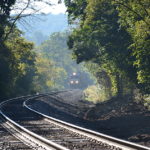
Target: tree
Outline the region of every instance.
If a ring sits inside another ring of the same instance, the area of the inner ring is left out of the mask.
[[[110,75],[115,76],[116,80],[116,86],[118,90],[118,94],[121,94],[123,91],[122,82],[121,78],[123,78],[123,76],[127,76],[131,81],[136,79],[133,77],[136,76],[135,70],[132,64],[134,57],[130,56],[131,52],[128,48],[131,42],[131,40],[130,36],[126,31],[124,28],[120,28],[120,25],[118,21],[119,19],[118,13],[114,5],[112,5],[111,0],[108,1],[100,0],[91,1],[93,0],[87,0],[87,5],[84,11],[85,16],[79,23],[80,26],[74,30],[69,39],[68,46],[72,49],[74,54],[76,57],[78,63],[82,62],[83,61],[91,61],[97,63],[102,69],[101,68],[102,73],[105,69],[105,72]],[[74,0],[73,3],[77,2],[78,1]],[[77,9],[79,8],[74,8]]]
[[[64,69],[59,67],[54,64],[56,63],[51,60],[42,56],[42,54],[36,57],[36,64],[35,62],[36,68],[37,69],[36,76],[34,78],[34,85],[35,91],[42,92],[47,92],[53,89],[60,89],[64,88],[64,82],[66,77],[66,73]]]
[[[121,26],[125,28],[131,36],[132,38],[132,42],[130,46],[130,49],[132,49],[132,55],[133,55],[135,59],[133,63],[134,66],[136,67],[137,73],[138,86],[141,90],[142,92],[146,93],[150,93],[150,67],[149,69],[150,63],[150,53],[149,49],[150,45],[150,1],[148,0],[126,0],[128,1],[120,0],[114,0],[114,3],[117,7],[117,9],[119,13],[120,19],[119,19]]]
[[[79,74],[81,80],[80,81],[81,84],[76,87],[80,88],[84,88],[88,86],[88,84],[91,84],[92,80],[90,80],[89,74],[83,68],[83,64],[77,65],[76,61],[72,59],[72,52],[70,51],[69,50],[67,46],[67,41],[69,33],[67,32],[56,32],[51,35],[48,40],[42,43],[39,47],[35,49],[36,52],[41,55],[43,60],[53,62],[53,68],[55,68],[53,72],[54,72],[57,70],[59,70],[60,71],[60,78],[57,78],[57,80],[53,80],[53,87],[56,83],[58,88],[58,86],[62,87],[69,88],[70,76],[71,76],[73,72],[77,72],[77,74]],[[65,75],[64,76],[61,72],[64,71],[65,73]],[[48,74],[47,76],[49,76],[51,74],[47,72]],[[51,70],[53,70],[52,68]],[[87,82],[88,81],[90,82]]]
[[[32,90],[32,82],[33,76],[35,73],[34,61],[35,59],[35,53],[32,51],[33,47],[33,43],[28,42],[22,37],[21,36],[21,32],[17,29],[15,29],[15,32],[11,33],[9,37],[5,43],[6,49],[0,49],[0,58],[1,56],[0,62],[1,60],[0,67],[1,68],[0,75],[0,94],[3,98],[4,96],[6,97],[15,95],[20,94],[26,94],[31,92]]]
[[[4,32],[4,28],[7,23],[7,19],[8,19],[10,14],[11,6],[15,4],[15,0],[12,0],[8,2],[7,0],[1,0],[0,3],[0,24],[1,22],[0,27],[0,39],[1,39]]]
[[[35,56],[34,52],[30,51],[33,49],[33,44],[27,41],[23,38],[21,36],[22,33],[16,28],[16,21],[22,17],[24,17],[27,15],[23,15],[24,11],[28,8],[29,8],[35,11],[33,12],[38,12],[32,7],[31,7],[34,2],[36,2],[36,0],[17,1],[15,0],[1,0],[0,3],[0,69],[1,67],[0,74],[0,96],[2,97],[6,97],[18,94],[23,94],[31,92],[32,79],[35,72],[34,62]],[[16,9],[20,11],[14,15],[10,16],[10,13],[12,9]],[[26,5],[21,5],[21,8],[19,8],[19,3],[23,3]],[[26,6],[23,9],[22,6]],[[40,0],[43,1],[45,0]]]
[[[2,0],[0,3],[0,40],[3,41],[7,40],[7,39],[11,32],[13,32],[13,28],[14,30],[16,26],[16,22],[19,21],[24,18],[28,16],[34,16],[34,14],[41,13],[43,13],[39,7],[37,7],[40,2],[40,4],[44,4],[51,7],[52,3],[47,1],[47,0],[16,0]],[[7,26],[9,26],[9,31],[8,29],[6,33],[4,33],[6,25]],[[10,16],[10,12],[13,12],[13,15]],[[22,20],[21,22],[23,22]],[[25,20],[24,22],[26,22]]]
[[[85,13],[86,15],[85,11],[87,4],[87,0],[72,0],[74,1],[70,0],[66,0],[64,1],[66,6],[67,6],[67,10],[69,18],[70,23],[74,23],[75,19],[78,23],[77,19],[78,20],[83,21],[81,20],[85,19]]]
[[[6,43],[7,47],[11,50],[11,54],[13,58],[14,59],[10,61],[10,64],[11,72],[13,79],[11,80],[15,82],[13,83],[16,88],[15,90],[13,89],[15,93],[27,93],[31,92],[32,88],[32,83],[33,77],[35,74],[35,69],[34,65],[35,58],[35,54],[33,51],[33,43],[27,41],[23,38],[21,37],[21,33],[20,31],[16,29],[9,37],[9,38]],[[20,91],[17,90],[20,88]]]

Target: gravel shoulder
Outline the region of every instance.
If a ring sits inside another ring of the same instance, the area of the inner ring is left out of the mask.
[[[145,108],[144,108],[142,104],[138,104],[132,101],[129,97],[116,99],[117,98],[113,98],[107,102],[95,104],[88,102],[83,99],[82,91],[78,90],[74,90],[69,92],[65,92],[58,94],[53,97],[48,96],[31,101],[31,107],[47,115],[58,118],[71,123],[87,128],[113,136],[119,138],[133,142],[150,147],[150,112]]]

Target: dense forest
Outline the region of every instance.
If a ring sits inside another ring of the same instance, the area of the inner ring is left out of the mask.
[[[25,18],[23,13],[22,16],[15,15],[10,15],[11,10],[14,5],[16,1],[7,2],[5,0],[0,3],[0,14],[1,12],[0,21],[0,78],[0,99],[22,95],[33,94],[37,92],[48,92],[52,90],[56,90],[61,89],[70,88],[69,82],[69,78],[72,73],[75,72],[79,73],[82,79],[79,88],[84,88],[93,82],[83,64],[77,65],[76,61],[72,59],[72,52],[68,50],[67,42],[69,31],[64,31],[67,27],[67,20],[66,15],[61,14],[56,16],[57,15],[44,15],[43,19],[45,19],[44,23],[40,23],[42,22],[42,15],[36,15],[32,16],[32,14],[26,16]],[[22,22],[27,22],[26,25],[32,21],[34,26],[35,24],[34,31],[31,26],[20,26]],[[32,30],[34,32],[25,32],[25,27]],[[51,22],[52,25],[51,28],[49,27]],[[62,24],[55,25],[60,22]],[[35,22],[31,19],[34,18]],[[46,19],[51,19],[47,21]],[[40,21],[37,20],[40,19]]]
[[[87,67],[91,68],[96,66],[97,69],[91,69],[91,71],[96,77],[99,83],[106,87],[109,95],[113,95],[122,96],[128,94],[133,94],[135,91],[143,95],[150,94],[150,28],[150,0],[85,0],[64,0],[67,8],[69,23],[76,26],[69,37],[68,44],[69,48],[73,51],[73,54],[76,59],[78,63],[83,62],[87,62]]]
[[[33,31],[33,38],[28,35],[28,41],[22,36],[23,32],[17,26],[17,21],[27,16],[20,14],[11,16],[10,14],[13,5],[17,3],[16,0],[7,1],[3,0],[0,3],[0,98],[10,97],[20,95],[38,92],[47,92],[52,89],[69,88],[68,83],[69,75],[74,71],[80,72],[84,76],[82,84],[84,88],[92,84],[91,76],[95,76],[97,82],[98,88],[94,87],[89,88],[89,90],[94,90],[105,93],[105,98],[110,98],[113,96],[135,95],[140,94],[140,99],[149,97],[150,91],[150,8],[150,0],[69,0],[65,0],[65,4],[67,8],[68,20],[70,27],[68,31],[52,33],[48,38],[37,31]],[[38,46],[29,41],[29,39],[36,42]],[[62,27],[66,29],[66,24]],[[39,24],[39,30],[42,30]],[[88,75],[90,71],[92,75]],[[48,28],[49,25],[43,29]]]

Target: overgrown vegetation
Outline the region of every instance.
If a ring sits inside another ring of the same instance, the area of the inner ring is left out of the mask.
[[[68,44],[69,48],[73,51],[75,57],[78,63],[83,62],[88,62],[89,67],[91,72],[96,76],[98,83],[103,85],[106,88],[109,95],[113,95],[122,96],[126,94],[132,94],[134,89],[140,89],[140,93],[145,94],[150,94],[150,53],[149,49],[150,45],[150,1],[146,0],[91,0],[65,0],[66,5],[70,24],[77,24],[72,33],[69,37]],[[91,69],[93,67],[96,69]]]
[[[38,92],[46,92],[52,89],[64,88],[68,88],[69,75],[73,72],[79,72],[85,76],[81,78],[82,83],[80,88],[86,87],[92,82],[86,69],[81,65],[77,66],[75,61],[72,61],[72,52],[73,54],[73,58],[79,63],[83,62],[91,73],[96,77],[98,85],[90,87],[86,90],[92,95],[94,91],[96,101],[100,100],[104,100],[114,96],[135,95],[134,93],[139,93],[140,99],[145,99],[145,105],[149,105],[150,83],[150,53],[149,49],[150,45],[150,0],[68,0],[64,0],[67,8],[69,22],[72,26],[72,30],[71,33],[66,32],[62,33],[53,33],[48,40],[43,42],[39,47],[34,48],[34,44],[24,39],[21,31],[16,28],[16,21],[22,17],[22,12],[29,6],[31,1],[27,0],[26,6],[18,15],[10,16],[10,12],[17,0],[5,1],[7,0],[2,0],[0,3],[0,98]],[[68,45],[72,51],[68,51],[66,43],[69,34]]]
[[[21,31],[19,31],[16,27],[13,31],[13,33],[11,33],[7,39],[7,40],[2,41],[2,38],[0,45],[1,45],[0,50],[0,97],[5,97],[14,96],[17,94],[16,93],[21,95],[23,94],[27,94],[30,92],[32,92],[32,83],[33,77],[35,74],[35,63],[34,65],[35,58],[35,54],[32,49],[33,49],[33,43],[27,41],[23,38],[21,36]],[[4,29],[7,30],[8,26]]]
[[[86,89],[84,91],[84,98],[89,101],[92,101],[93,103],[97,103],[106,101],[110,99],[110,98],[107,93],[108,92],[104,90],[106,89],[104,89],[98,85],[96,86],[97,85],[94,85],[90,86]]]
[[[89,77],[89,76],[84,69],[83,65],[77,65],[75,61],[72,60],[72,52],[68,50],[67,43],[67,38],[69,33],[65,32],[61,33],[58,32],[51,35],[48,40],[44,41],[41,45],[35,48],[34,44],[26,40],[23,36],[22,32],[17,28],[16,23],[17,19],[21,19],[21,14],[17,14],[10,17],[10,12],[16,2],[15,0],[10,2],[3,0],[0,3],[0,99],[20,95],[32,94],[38,92],[49,92],[50,90],[59,89],[69,88],[69,77],[72,72],[79,72],[85,76],[82,80],[82,87],[80,86],[79,88],[83,88],[88,86],[89,82],[88,81],[92,82]],[[27,0],[26,8],[21,11],[21,13],[29,6],[31,2]]]

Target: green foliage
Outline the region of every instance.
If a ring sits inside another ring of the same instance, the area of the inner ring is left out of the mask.
[[[70,70],[72,70],[71,67],[73,64],[74,63],[75,65],[75,61],[72,61],[71,54],[71,53],[68,49],[66,44],[68,33],[66,32],[63,33],[58,32],[54,33],[50,36],[49,40],[46,41],[41,44],[41,46],[40,46],[35,50],[43,54],[44,57],[52,60],[57,63],[56,65],[60,67],[65,67],[65,69]]]
[[[138,86],[143,92],[148,93],[150,92],[150,67],[150,53],[149,49],[150,45],[150,1],[148,0],[126,0],[128,1],[120,0],[115,0],[114,3],[117,7],[117,9],[119,13],[120,18],[119,20],[121,25],[126,28],[127,32],[128,31],[132,38],[132,42],[130,46],[130,47],[132,50],[132,54],[135,58],[133,65],[136,67],[137,73]]]
[[[27,94],[31,92],[32,92],[32,83],[33,77],[35,73],[34,61],[35,59],[35,53],[32,51],[33,47],[33,43],[31,43],[22,38],[22,33],[16,28],[15,23],[15,22],[12,23],[10,19],[10,12],[12,7],[15,3],[16,1],[15,0],[11,0],[7,1],[6,0],[2,0],[1,2],[0,0],[0,98],[8,97],[13,96]]]
[[[55,47],[56,41],[57,39],[54,40],[53,48],[57,51],[57,55],[59,55],[54,58],[55,62],[50,58],[54,56],[55,52],[47,58],[47,54],[41,56],[39,55],[36,56],[36,53],[32,51],[33,49],[33,43],[26,41],[22,36],[22,32],[16,28],[16,22],[21,16],[21,14],[25,9],[22,10],[20,14],[12,18],[10,16],[10,11],[12,7],[16,1],[14,0],[7,1],[5,0],[0,1],[0,70],[0,98],[28,94],[37,91],[41,92],[47,90],[47,91],[53,88],[61,88],[64,83],[64,80],[66,80],[66,72],[60,65],[56,65],[55,61],[59,62],[60,54],[61,47]],[[29,0],[26,7],[27,8],[31,3]],[[60,37],[60,42],[62,42]],[[65,59],[67,60],[67,56]]]
[[[91,61],[98,64],[100,66],[97,72],[97,73],[101,74],[105,73],[108,77],[107,79],[101,78],[101,76],[96,75],[98,79],[102,82],[110,80],[112,80],[116,77],[117,78],[117,77],[122,78],[126,74],[128,74],[132,79],[135,74],[132,65],[130,65],[130,61],[133,59],[129,56],[131,52],[126,48],[129,46],[130,41],[130,37],[127,32],[123,29],[121,29],[119,24],[118,23],[118,17],[119,19],[117,12],[113,6],[111,5],[111,1],[95,0],[97,1],[88,0],[88,4],[85,10],[86,14],[86,16],[81,22],[80,28],[75,29],[69,39],[68,44],[69,46],[73,51],[78,63],[82,62],[83,61]],[[116,87],[119,95],[122,91],[120,84],[120,79],[117,79],[116,82]],[[132,70],[132,75],[128,73]],[[109,89],[111,88],[109,84]],[[108,85],[104,85],[107,86],[108,89]]]
[[[63,85],[66,77],[66,73],[64,69],[57,66],[55,64],[53,61],[47,58],[44,58],[44,57],[40,55],[36,57],[36,61],[35,64],[37,71],[36,76],[34,78],[34,85],[35,91],[42,92],[47,92],[53,89],[59,89],[63,88]]]
[[[150,92],[149,85],[150,70],[149,68],[150,64],[149,45],[149,33],[150,29],[149,24],[149,0],[140,1],[142,0],[135,1],[137,0],[130,1],[132,0],[123,1],[125,0],[107,0],[109,1],[101,0],[86,0],[86,6],[84,0],[74,0],[69,3],[74,4],[80,4],[84,10],[78,12],[81,14],[75,15],[75,12],[81,8],[71,6],[66,4],[69,15],[74,21],[78,20],[78,27],[75,28],[69,38],[68,44],[70,49],[72,49],[75,57],[78,63],[85,61],[90,61],[94,63],[98,64],[97,70],[93,72],[97,78],[98,82],[108,88],[112,92],[112,96],[116,91],[117,96],[127,92],[129,88],[139,87],[142,92]],[[111,84],[106,84],[106,81],[110,81]],[[71,13],[69,10],[72,9]]]
[[[150,95],[146,94],[148,95],[144,95],[144,106],[148,108],[149,112],[150,110]]]
[[[102,88],[97,85],[92,85],[94,86],[90,86],[85,90],[84,91],[85,99],[89,101],[92,101],[94,103],[102,102],[107,100],[110,99],[109,94],[108,96],[105,90],[105,89]]]
[[[28,1],[26,7],[16,16],[10,17],[10,11],[13,5],[18,3],[14,0],[7,1],[3,0],[0,3],[0,70],[0,97],[7,97],[26,94],[33,92],[47,92],[53,89],[58,89],[68,87],[68,81],[70,74],[74,71],[81,71],[81,65],[78,67],[75,61],[72,60],[71,51],[69,52],[66,44],[68,33],[56,33],[52,34],[50,38],[37,48],[35,53],[32,51],[33,47],[33,43],[26,41],[22,36],[22,32],[16,28],[16,21],[21,18],[21,14],[28,7],[29,7],[32,2]],[[44,36],[40,40],[42,34],[38,33],[34,36],[37,38],[39,44],[44,40]],[[84,86],[88,84],[83,79]]]
[[[44,59],[48,59],[54,62],[55,69],[56,68],[64,68],[65,72],[67,72],[68,75],[67,76],[74,71],[76,71],[75,67],[76,65],[75,61],[72,60],[71,51],[68,50],[66,42],[67,41],[68,33],[66,32],[61,33],[59,32],[55,32],[57,33],[53,33],[48,40],[42,43],[35,51],[42,54]]]
[[[0,64],[1,71],[0,72],[0,95],[3,96],[10,96],[18,94],[26,94],[32,91],[32,80],[33,76],[35,73],[34,61],[35,57],[35,53],[33,51],[32,53],[33,45],[33,44],[27,41],[23,38],[21,36],[21,32],[17,29],[15,29],[13,33],[10,34],[9,38],[8,38],[0,49],[0,59],[1,63]]]
[[[77,19],[78,20],[79,18],[82,22],[82,18],[83,20],[85,16],[85,9],[87,5],[87,1],[85,0],[74,0],[76,1],[68,0],[64,0],[65,4],[66,4],[69,17],[69,19],[70,23]]]
[[[38,72],[42,69],[44,71],[37,74],[40,74],[38,78],[37,76],[37,81],[42,83],[38,84],[41,86],[43,86],[43,90],[47,88],[47,90],[51,88],[70,88],[69,82],[71,74],[76,71],[79,75],[80,73],[80,82],[82,82],[78,88],[83,88],[91,84],[86,81],[92,82],[93,81],[89,79],[89,75],[86,70],[85,72],[83,65],[82,64],[78,65],[76,64],[75,60],[72,59],[72,52],[68,50],[67,44],[67,40],[69,33],[65,32],[55,32],[57,33],[53,33],[47,41],[43,42],[40,46],[35,49],[36,52],[40,54],[39,60],[36,64]],[[44,65],[41,67],[40,65],[39,67],[39,62]],[[45,83],[48,82],[49,86]]]

